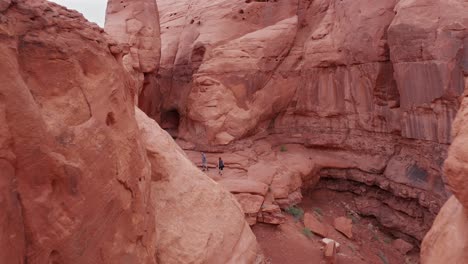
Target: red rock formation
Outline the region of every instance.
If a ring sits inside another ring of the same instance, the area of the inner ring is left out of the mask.
[[[123,47],[110,40],[100,27],[86,21],[81,14],[42,0],[0,1],[0,169],[0,263],[242,263],[253,263],[259,259],[255,237],[246,223],[240,206],[232,195],[197,170],[169,136],[139,110],[134,108],[135,82],[121,64]]]
[[[191,163],[185,154],[165,131],[160,128],[156,122],[137,109],[136,117],[151,165],[152,176],[153,180],[151,196],[156,208],[156,226],[157,238],[156,242],[157,258],[160,263],[233,263],[256,263],[258,251],[255,237],[245,221],[240,207],[233,196],[207,177]]]
[[[448,180],[450,187],[454,194],[445,204],[438,215],[431,229],[425,237],[421,249],[421,263],[425,264],[448,263],[466,263],[468,259],[468,180],[466,176],[468,172],[467,162],[468,158],[468,148],[467,144],[468,132],[467,114],[468,112],[468,98],[465,90],[465,96],[463,97],[462,106],[453,125],[453,142],[450,148],[449,155],[444,165],[445,174]],[[465,82],[468,88],[468,69],[465,69]]]
[[[128,45],[129,49],[129,53],[123,56],[123,63],[125,67],[132,75],[138,84],[136,103],[143,109],[148,111],[159,105],[154,105],[156,100],[154,98],[158,96],[157,91],[154,87],[157,70],[158,72],[161,50],[161,45],[159,19],[158,9],[155,0],[109,0],[106,13],[105,31],[114,38],[118,43]],[[144,102],[138,102],[139,97],[147,98]]]
[[[164,123],[175,115],[178,120],[172,128],[180,143],[194,161],[199,161],[198,150],[222,154],[227,165],[225,177],[253,180],[268,185],[275,204],[286,207],[297,202],[302,187],[312,187],[322,178],[321,187],[356,193],[359,213],[376,217],[382,225],[395,231],[395,235],[410,240],[421,240],[447,197],[441,168],[450,141],[451,124],[459,107],[458,99],[465,86],[463,79],[466,69],[466,3],[462,0],[444,1],[426,0],[406,1],[386,0],[371,3],[367,0],[347,1],[328,0],[310,1],[175,1],[159,0],[162,38],[162,53],[159,83],[161,107],[151,110],[151,114],[161,113],[154,118]]]
[[[133,101],[130,92],[133,86],[122,68],[115,60],[99,27],[86,21],[79,13],[67,10],[55,4],[39,0],[17,0],[0,13],[0,110],[1,127],[0,140],[0,173],[2,193],[2,217],[0,239],[2,247],[0,258],[0,263],[114,263],[124,260],[130,263],[155,263],[155,247],[154,207],[150,202],[150,167],[139,137],[139,132],[134,116]]]

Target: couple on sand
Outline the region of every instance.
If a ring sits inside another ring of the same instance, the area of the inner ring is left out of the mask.
[[[202,170],[204,171],[208,171],[207,160],[206,155],[203,151],[202,154]],[[224,162],[220,156],[218,162],[217,168],[218,166],[218,171],[219,175],[223,175],[222,174],[224,167]]]

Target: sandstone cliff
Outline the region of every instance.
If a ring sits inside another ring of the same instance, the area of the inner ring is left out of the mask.
[[[137,88],[135,100],[140,107],[145,110],[155,107],[153,98],[158,97],[155,89],[153,89],[157,72],[159,67],[161,48],[160,32],[158,8],[155,0],[109,0],[106,12],[105,30],[116,41],[121,44],[125,45],[128,50],[127,54],[124,54],[122,60],[126,69],[132,76],[137,84]],[[139,96],[147,99],[143,103],[138,100]]]
[[[210,161],[221,155],[226,159],[228,171],[225,177],[233,179],[219,181],[238,195],[250,222],[263,221],[262,204],[285,207],[300,201],[301,189],[315,186],[320,179],[319,187],[356,193],[355,203],[361,214],[377,217],[382,225],[395,231],[395,235],[416,240],[422,240],[447,196],[441,168],[451,136],[451,125],[459,106],[458,98],[464,91],[467,60],[467,3],[461,0],[443,1],[429,0],[337,1],[333,0],[299,1],[179,1],[159,0],[158,5],[161,19],[162,49],[159,84],[159,107],[146,111],[175,137],[193,160],[198,162],[200,150],[208,151]],[[247,179],[259,188],[251,190],[241,181]]]
[[[231,195],[196,169],[166,133],[133,106],[138,85],[122,65],[125,47],[111,40],[97,25],[87,22],[81,14],[42,0],[2,1],[0,6],[0,146],[0,263],[234,263],[253,263],[257,257],[256,240],[245,221],[239,205]]]

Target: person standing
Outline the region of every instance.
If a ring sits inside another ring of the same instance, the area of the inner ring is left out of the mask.
[[[203,151],[201,154],[202,155],[201,159],[202,157],[202,170],[204,171],[208,171],[207,160],[206,155]]]
[[[224,167],[224,162],[220,156],[219,158],[218,165],[218,169],[219,175],[222,175]]]

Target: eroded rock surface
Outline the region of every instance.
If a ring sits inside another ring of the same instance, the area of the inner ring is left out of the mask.
[[[136,109],[136,117],[152,168],[152,176],[154,181],[151,186],[151,200],[155,204],[157,241],[156,239],[157,258],[159,263],[198,263],[202,264],[233,263],[256,263],[258,252],[256,239],[248,225],[244,220],[244,215],[234,196],[210,179],[189,160],[183,151],[163,129],[153,120],[149,118],[140,110]]]
[[[150,165],[139,136],[139,131],[134,117],[133,98],[130,93],[134,86],[123,68],[116,61],[100,28],[86,21],[82,15],[46,1],[17,0],[0,13],[0,111],[0,154],[1,204],[2,216],[0,238],[1,243],[0,263],[115,263],[123,261],[130,263],[157,263],[154,255],[156,243],[154,217],[155,209],[150,201]]]
[[[155,0],[109,0],[106,12],[105,31],[116,41],[127,46],[127,50],[122,59],[124,66],[136,81],[137,85],[137,89],[135,99],[137,104],[143,109],[148,111],[154,107],[158,107],[158,105],[154,105],[155,99],[158,95],[154,86],[156,76],[159,66],[161,51],[161,46],[159,16],[157,5]],[[137,99],[141,97],[147,98],[143,103]]]
[[[453,125],[453,133],[454,139],[449,151],[449,155],[444,165],[445,173],[449,183],[450,187],[454,194],[445,204],[438,215],[431,229],[425,237],[421,249],[421,263],[426,264],[432,264],[445,262],[454,263],[465,263],[468,259],[468,189],[466,188],[468,180],[468,169],[467,165],[468,151],[467,139],[468,135],[467,115],[468,107],[468,99],[465,94],[463,99],[462,106]],[[465,82],[468,83],[468,77],[465,75]]]
[[[80,14],[44,0],[0,1],[0,166],[0,263],[254,263],[260,261],[255,238],[244,218],[241,207],[233,196],[194,167],[183,152],[166,133],[133,105],[137,84],[121,63],[125,47],[111,40],[97,25],[87,22]],[[143,70],[145,62],[139,61]]]
[[[394,235],[412,242],[420,241],[431,225],[438,211],[448,197],[441,169],[451,137],[451,124],[460,105],[459,98],[466,84],[467,66],[467,3],[462,0],[445,1],[427,0],[340,1],[336,0],[301,1],[179,1],[159,0],[162,38],[161,75],[159,79],[160,107],[147,112],[167,128],[194,161],[199,162],[199,151],[209,152],[212,168],[218,156],[222,156],[228,166],[224,178],[257,181],[269,186],[263,205],[273,204],[285,208],[301,201],[301,189],[315,186],[321,180],[319,187],[354,193],[360,214],[376,217],[383,226],[395,231]],[[249,209],[248,220],[253,222],[254,217]],[[212,179],[221,180],[215,173],[210,173]]]

